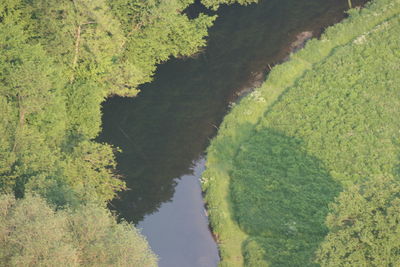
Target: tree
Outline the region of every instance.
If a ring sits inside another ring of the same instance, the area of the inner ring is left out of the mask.
[[[400,266],[400,182],[392,178],[384,177],[377,177],[360,184],[352,186],[338,196],[336,203],[332,205],[331,213],[327,216],[326,223],[330,231],[317,253],[317,262],[324,266]]]
[[[57,151],[56,147],[62,143],[64,129],[64,113],[63,104],[60,100],[56,80],[59,74],[57,68],[46,54],[40,45],[34,45],[26,43],[29,36],[23,31],[22,26],[8,20],[0,24],[0,59],[2,63],[0,67],[0,100],[1,104],[0,125],[1,134],[0,143],[0,190],[9,192],[14,188],[18,179],[23,181],[28,173],[32,174],[38,172],[41,166],[48,170],[54,164],[54,154],[51,150]],[[40,149],[41,153],[37,153]]]
[[[242,5],[247,5],[249,4],[258,2],[258,0],[202,0],[201,2],[206,6],[215,10],[216,9],[222,4],[231,4],[238,3]]]
[[[125,67],[123,73],[125,78],[125,83],[131,87],[135,88],[140,84],[151,81],[151,78],[156,68],[156,65],[166,60],[170,57],[189,56],[193,54],[206,44],[205,38],[207,34],[208,29],[216,18],[213,16],[207,16],[201,13],[198,18],[190,19],[184,14],[184,10],[195,1],[191,0],[173,0],[169,1],[145,0],[119,0],[117,1],[109,1],[113,14],[118,18],[127,37],[122,56],[121,62]]]
[[[67,231],[67,221],[64,213],[56,213],[46,204],[45,200],[35,197],[29,196],[25,199],[21,200],[17,200],[10,195],[0,195],[0,265],[7,266],[78,266],[78,260],[75,249],[72,244],[72,240]]]
[[[114,217],[112,217],[107,209],[90,204],[82,206],[76,211],[70,211],[68,220],[69,224],[69,229],[79,257],[81,266],[133,266],[131,267],[142,266],[147,267],[156,266],[157,258],[151,251],[144,237],[131,225],[125,222],[117,224]]]
[[[40,197],[28,195],[23,199],[16,200],[12,195],[0,195],[0,266],[113,266],[142,266],[147,267],[156,266],[157,260],[155,256],[150,250],[146,241],[134,227],[124,222],[117,225],[114,217],[105,209],[91,204],[82,206],[75,210],[54,210]]]
[[[0,192],[13,193],[20,198],[28,191],[37,192],[53,203],[61,206],[98,201],[102,204],[115,196],[116,192],[125,187],[114,173],[115,163],[112,147],[104,144],[97,144],[93,141],[101,130],[101,104],[108,95],[135,96],[138,85],[150,81],[157,64],[173,56],[189,56],[206,44],[205,37],[215,17],[202,14],[192,20],[183,12],[195,0],[172,0],[168,1],[150,0],[62,0],[58,1],[36,0],[5,0],[0,3],[0,133]]]

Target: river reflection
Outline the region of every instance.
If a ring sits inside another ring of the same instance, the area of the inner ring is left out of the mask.
[[[148,216],[142,222],[138,224],[138,228],[143,228],[143,233],[147,238],[153,250],[160,257],[159,266],[199,266],[206,267],[217,266],[219,259],[216,246],[209,232],[207,219],[203,204],[201,192],[200,182],[198,178],[204,170],[205,160],[201,159],[195,162],[192,175],[187,175],[183,176],[175,189],[175,193],[171,202],[163,203],[159,212]]]
[[[207,49],[196,58],[182,59],[172,59],[159,67],[153,82],[142,86],[140,95],[135,98],[112,97],[103,104],[103,131],[99,140],[119,147],[124,151],[117,156],[119,172],[124,176],[130,190],[122,193],[111,205],[126,219],[136,223],[142,220],[145,215],[157,211],[161,203],[171,200],[178,178],[191,172],[190,168],[193,160],[200,156],[227,110],[228,102],[234,98],[235,91],[240,90],[249,85],[255,73],[267,71],[268,66],[278,62],[287,55],[289,44],[294,41],[297,33],[304,31],[312,31],[317,34],[325,27],[339,21],[344,15],[343,11],[347,8],[347,0],[267,0],[245,7],[236,5],[221,8],[218,20],[210,31]]]
[[[195,58],[173,59],[159,66],[153,82],[142,86],[140,95],[135,98],[112,97],[103,104],[103,131],[98,141],[110,143],[121,148],[123,152],[117,156],[118,168],[130,190],[121,193],[111,204],[111,208],[117,210],[120,216],[136,224],[142,221],[145,216],[156,212],[162,207],[167,206],[172,210],[171,206],[161,204],[171,201],[180,178],[193,174],[193,161],[202,154],[227,110],[230,101],[235,99],[238,91],[255,85],[254,79],[261,79],[271,66],[285,58],[290,51],[290,46],[300,32],[311,31],[317,36],[323,28],[337,22],[345,16],[344,12],[347,8],[347,0],[267,0],[245,7],[237,6],[223,7],[218,11],[219,17],[210,32],[207,48]],[[169,218],[155,215],[160,226]],[[359,5],[362,1],[353,1],[353,5]],[[145,221],[141,225],[147,234]],[[177,228],[184,226],[176,224]]]

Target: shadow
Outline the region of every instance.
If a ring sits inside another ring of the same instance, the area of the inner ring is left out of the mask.
[[[234,218],[240,226],[250,237],[243,245],[243,252],[247,266],[275,266],[314,266],[313,261],[314,252],[327,233],[324,223],[328,210],[328,205],[340,191],[341,186],[332,179],[320,160],[307,154],[302,147],[301,140],[286,136],[272,129],[263,129],[256,134],[247,142],[243,144],[241,150],[235,159],[235,168],[231,175],[231,194],[233,205]]]
[[[223,7],[218,11],[219,17],[210,30],[207,47],[197,58],[173,59],[159,66],[153,82],[140,87],[141,93],[135,98],[112,97],[103,104],[103,130],[97,141],[110,143],[121,148],[123,152],[117,155],[118,170],[127,183],[129,190],[121,193],[112,203],[111,207],[127,220],[136,223],[142,220],[144,216],[157,211],[163,202],[171,201],[178,178],[191,172],[193,160],[197,159],[205,149],[227,111],[229,103],[236,99],[240,91],[254,87],[255,82],[262,82],[268,66],[280,61],[288,55],[291,43],[295,40],[298,33],[304,31],[312,31],[317,34],[325,27],[337,22],[345,16],[343,12],[347,7],[347,1],[327,0],[267,0],[245,7],[237,5]]]

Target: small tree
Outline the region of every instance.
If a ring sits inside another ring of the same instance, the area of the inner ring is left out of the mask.
[[[337,201],[332,207],[332,212],[328,216],[326,222],[330,232],[326,237],[317,254],[317,262],[324,266],[400,266],[400,183],[393,179],[385,177],[379,177],[350,187],[338,197]]]

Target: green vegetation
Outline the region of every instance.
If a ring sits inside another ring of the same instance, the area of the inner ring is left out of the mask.
[[[400,128],[397,119],[400,114],[399,84],[400,44],[400,1],[376,0],[363,9],[350,10],[350,17],[343,22],[327,30],[321,39],[309,41],[304,49],[291,56],[291,60],[273,69],[264,85],[248,96],[227,115],[208,151],[207,171],[202,176],[212,226],[219,239],[222,259],[221,266],[314,266],[317,248],[331,229],[318,256],[321,266],[345,266],[345,259],[332,257],[336,247],[336,237],[343,233],[333,223],[323,224],[329,211],[329,204],[341,190],[351,195],[346,188],[367,178],[378,183],[381,177],[398,177],[399,151]],[[364,244],[364,260],[370,264],[355,264],[355,260],[363,257],[359,255],[344,255],[354,261],[349,266],[377,266],[372,263],[383,255],[369,255],[385,245],[386,240],[369,247]],[[389,216],[381,220],[380,229],[386,229],[385,238],[396,238],[395,231],[390,225],[393,218]],[[395,243],[388,254],[395,263],[399,254]],[[375,197],[393,199],[398,197],[391,190]],[[347,214],[342,210],[333,208],[333,214]],[[367,224],[368,218],[359,218]],[[344,202],[342,194],[338,203]],[[359,227],[348,231],[359,231]]]
[[[0,261],[3,266],[150,266],[156,266],[157,261],[155,256],[151,251],[143,238],[133,227],[125,222],[118,224],[106,209],[91,204],[82,206],[75,210],[55,210],[47,205],[46,201],[40,197],[28,195],[19,201],[10,195],[1,195],[0,200],[0,238],[1,242],[0,251]]]
[[[258,2],[258,0],[216,0],[202,0],[201,2],[206,6],[211,8],[215,10],[216,9],[222,4],[229,4],[238,3],[243,5],[247,5],[249,4]]]
[[[131,227],[124,224],[116,225],[113,219],[101,208],[120,191],[126,188],[116,173],[114,153],[118,150],[107,144],[93,142],[101,128],[101,103],[109,95],[136,96],[139,85],[150,81],[157,64],[171,57],[190,56],[206,44],[207,31],[216,17],[202,14],[195,18],[189,18],[184,11],[195,0],[173,0],[169,1],[147,0],[64,0],[56,1],[34,0],[3,0],[0,5],[0,194],[8,194],[2,198],[5,218],[0,225],[6,232],[1,239],[2,250],[0,265],[13,266],[39,265],[52,266],[68,266],[80,264],[87,266],[110,266],[110,261],[118,266],[134,265],[144,259],[136,258],[147,245]],[[21,198],[28,194],[38,194],[57,209],[56,213],[46,205],[44,200],[18,201],[11,199],[9,194]],[[31,234],[24,214],[14,214],[14,209],[30,211],[37,224]],[[33,235],[37,230],[50,233],[53,226],[55,235],[44,236],[42,241]],[[207,6],[216,8],[224,0],[203,1]],[[73,223],[78,220],[72,230],[65,228],[65,222]],[[67,215],[63,209],[72,209],[77,214]],[[104,223],[94,228],[98,216]],[[99,247],[91,247],[87,243],[97,241]],[[155,265],[155,259],[150,256],[148,265]],[[35,248],[35,243],[43,241],[44,246]],[[77,235],[85,235],[93,240],[85,240]],[[71,242],[79,243],[77,252]],[[71,241],[69,237],[83,239]],[[12,237],[8,236],[8,231],[12,231]],[[104,234],[108,237],[95,236]],[[133,251],[132,255],[124,255]],[[253,1],[238,1],[244,3]],[[122,251],[124,245],[127,250]]]
[[[202,14],[191,20],[183,12],[193,1],[182,0],[164,1],[67,1],[55,2],[41,1],[10,0],[0,3],[1,78],[0,83],[1,120],[0,127],[3,134],[0,143],[0,191],[23,196],[25,191],[36,191],[58,205],[72,204],[88,201],[98,201],[102,203],[113,198],[116,192],[123,189],[125,185],[113,174],[114,164],[113,148],[105,144],[97,144],[92,141],[100,131],[101,116],[100,107],[102,101],[109,95],[135,96],[139,84],[150,81],[157,64],[171,56],[189,56],[205,45],[205,36],[215,17]]]
[[[327,218],[326,223],[330,231],[318,252],[317,257],[322,266],[398,266],[400,263],[400,189],[400,182],[387,177],[373,177],[373,178],[361,184],[351,186],[337,198],[337,202],[332,207],[332,212]]]
[[[307,266],[319,242],[324,238],[326,231],[324,224],[328,204],[340,189],[324,167],[323,163],[314,157],[308,155],[306,150],[302,148],[300,141],[283,135],[275,130],[264,129],[254,136],[243,146],[235,159],[235,167],[232,172],[231,193],[235,210],[233,215],[243,231],[252,236],[243,245],[243,252],[246,260],[250,266],[258,266],[262,260],[252,254],[261,252],[272,266]],[[253,243],[257,244],[258,249],[251,247]],[[253,263],[257,259],[258,264]]]

